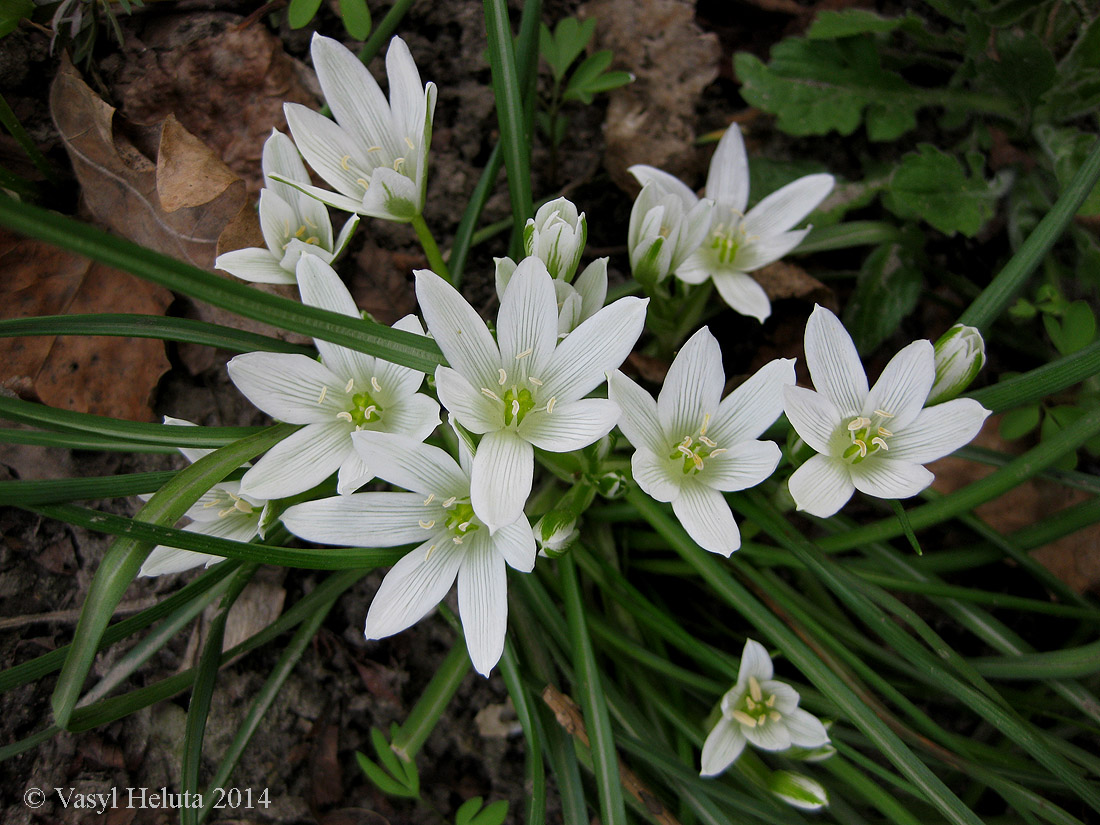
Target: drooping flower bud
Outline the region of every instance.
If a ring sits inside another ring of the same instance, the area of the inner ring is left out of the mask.
[[[579,534],[576,517],[570,513],[562,510],[555,509],[545,514],[534,526],[534,533],[541,554],[553,558],[559,557],[565,553],[577,538]]]
[[[821,809],[829,804],[828,795],[824,787],[818,782],[807,776],[789,771],[776,771],[768,778],[768,790],[775,796],[784,802],[799,809],[812,811]]]
[[[542,205],[533,219],[529,219],[524,230],[524,247],[527,255],[537,257],[544,262],[553,279],[570,282],[575,273],[586,242],[587,227],[584,213],[579,213],[575,205],[565,198],[559,198]]]
[[[953,399],[965,390],[972,382],[985,363],[985,345],[981,333],[974,327],[956,324],[943,335],[934,345],[935,361],[935,380],[928,397],[926,407]]]

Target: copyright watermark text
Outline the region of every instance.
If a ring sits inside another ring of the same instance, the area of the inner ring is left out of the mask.
[[[165,787],[154,789],[138,787],[114,788],[102,793],[84,793],[73,787],[55,788],[52,792],[36,787],[26,789],[23,797],[25,806],[32,809],[38,809],[55,800],[64,809],[88,810],[102,816],[107,810],[120,808],[131,809],[201,809],[208,806],[215,809],[247,809],[266,808],[270,806],[269,789],[254,791],[250,788],[215,788],[206,794],[195,792],[174,792]]]

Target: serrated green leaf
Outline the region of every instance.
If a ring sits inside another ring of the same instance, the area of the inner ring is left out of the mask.
[[[881,245],[869,255],[859,273],[856,289],[845,308],[844,321],[861,355],[870,353],[897,329],[900,322],[912,312],[919,297],[923,280],[921,270],[915,259],[915,250],[919,249],[919,233],[911,232],[900,242]]]
[[[789,134],[801,136],[836,131],[843,135],[852,134],[867,114],[869,137],[877,141],[892,140],[916,126],[915,112],[923,104],[916,92],[896,73],[882,69],[873,38],[868,35],[840,40],[814,41],[787,39],[772,48],[768,66],[749,53],[737,53],[734,58],[735,72],[742,83],[741,94],[749,103],[778,116],[777,126]]]
[[[921,21],[911,14],[900,18],[886,18],[865,9],[848,9],[841,11],[821,11],[806,32],[806,37],[811,40],[829,40],[843,38],[866,33],[888,33],[903,27],[922,26]]]
[[[287,19],[289,24],[292,29],[299,29],[304,27],[312,21],[316,14],[321,4],[321,0],[291,0],[287,14]]]
[[[360,768],[372,783],[385,793],[394,796],[408,798],[417,796],[409,791],[410,790],[393,778],[381,768],[360,752],[356,752],[356,758]]]
[[[1015,440],[1025,435],[1033,430],[1038,426],[1040,418],[1040,409],[1037,404],[1008,411],[1002,417],[999,430],[1001,438],[1007,441]]]
[[[977,177],[968,177],[957,160],[929,144],[920,144],[918,153],[906,155],[895,171],[883,201],[889,210],[900,217],[910,219],[922,219],[940,231],[950,235],[958,231],[972,238],[994,214],[994,195],[989,183]]]
[[[508,813],[509,803],[505,800],[499,800],[488,805],[470,821],[469,825],[502,825]]]
[[[339,0],[339,10],[346,31],[357,40],[366,40],[370,34],[372,27],[372,20],[370,11],[366,4],[365,0]]]
[[[4,37],[15,29],[21,20],[30,17],[36,7],[33,0],[0,0],[0,37]]]
[[[476,796],[465,801],[455,813],[455,825],[469,825],[476,813],[480,810],[483,800],[481,796]]]
[[[978,70],[996,84],[1002,92],[1028,106],[1033,106],[1054,83],[1057,77],[1057,70],[1053,55],[1039,37],[1032,32],[1015,28],[996,31],[994,37],[997,58],[983,57],[976,61]]]

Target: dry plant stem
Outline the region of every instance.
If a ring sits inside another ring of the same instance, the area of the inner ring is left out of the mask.
[[[573,736],[587,748],[590,744],[584,721],[579,706],[568,696],[560,692],[552,685],[547,685],[543,690],[541,695],[544,702],[551,710],[559,724],[566,732]],[[645,809],[658,825],[681,825],[674,816],[620,758],[619,763],[620,780],[623,786]]]
[[[71,624],[78,620],[81,612],[78,608],[70,610],[55,611],[4,618],[0,618],[0,631],[18,628],[38,623],[48,623]],[[160,601],[156,598],[149,598],[119,605],[114,612],[115,617],[139,612],[155,605]]]

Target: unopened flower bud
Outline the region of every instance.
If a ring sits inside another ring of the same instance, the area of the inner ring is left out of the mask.
[[[543,555],[553,558],[563,555],[569,548],[579,535],[579,531],[576,526],[576,518],[570,513],[560,510],[552,510],[539,519],[534,528],[534,533],[540,550]]]
[[[819,810],[829,804],[827,792],[821,784],[807,776],[788,771],[776,771],[768,778],[768,790],[775,796],[793,807],[809,811]]]
[[[934,345],[935,359],[935,380],[926,403],[929,406],[951,400],[964,391],[972,382],[985,363],[985,345],[981,333],[974,327],[956,324],[943,335]]]
[[[549,272],[554,279],[570,282],[575,274],[586,242],[587,230],[585,215],[578,212],[576,205],[564,198],[559,198],[542,205],[533,219],[529,219],[524,230],[524,247],[527,255],[537,257],[544,262]]]
[[[627,488],[627,483],[624,473],[617,471],[609,471],[598,477],[595,481],[597,492],[606,499],[614,499],[625,495]]]

